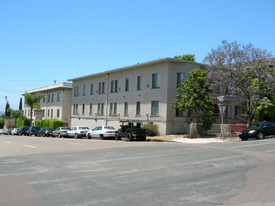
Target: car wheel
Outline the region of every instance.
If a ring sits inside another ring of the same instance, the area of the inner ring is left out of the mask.
[[[115,140],[118,140],[116,141],[121,140],[121,138],[117,133],[115,136]]]
[[[76,140],[78,137],[77,132],[74,137]]]
[[[91,136],[89,132],[87,136],[88,136],[88,139],[91,139]]]
[[[100,139],[103,140],[104,140],[104,135],[102,134],[100,134]]]
[[[259,132],[257,136],[257,139],[261,140],[264,139],[264,134],[261,132]]]
[[[61,134],[59,132],[58,137],[61,138]]]
[[[127,133],[126,137],[127,141],[131,141],[132,139],[132,134],[131,133]]]

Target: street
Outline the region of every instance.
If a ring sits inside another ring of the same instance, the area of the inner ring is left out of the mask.
[[[266,139],[259,141],[252,141],[225,143],[195,144],[188,144],[168,142],[127,142],[123,141],[58,138],[50,138],[0,135],[0,205],[40,206],[59,205],[79,206],[98,205],[126,206],[149,205],[155,206],[164,205],[204,205],[208,206],[219,205],[275,205],[275,200],[275,139]]]

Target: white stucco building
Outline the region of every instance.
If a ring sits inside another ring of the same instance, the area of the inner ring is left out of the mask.
[[[35,109],[33,112],[33,120],[50,119],[56,119],[60,120],[64,122],[64,126],[66,126],[70,127],[71,125],[71,113],[72,91],[72,83],[66,82],[62,82],[64,83],[59,83],[42,87],[24,91],[31,94],[40,93],[44,94],[44,98],[40,100],[41,109]],[[24,104],[24,115],[29,118],[30,118],[30,108],[28,105]]]
[[[71,114],[71,122],[72,126],[81,125],[93,128],[99,125],[111,125],[118,129],[120,120],[128,119],[137,120],[141,120],[145,123],[153,123],[159,125],[159,134],[184,133],[189,132],[189,126],[185,124],[185,119],[180,112],[176,112],[170,104],[176,100],[177,91],[176,90],[178,85],[187,78],[190,71],[196,68],[202,68],[203,64],[171,58],[167,58],[134,65],[99,73],[75,78],[67,80],[73,82],[72,105]]]

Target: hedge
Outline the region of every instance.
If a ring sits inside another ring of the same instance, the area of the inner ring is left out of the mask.
[[[16,122],[16,127],[18,128],[22,126],[30,126],[30,119],[29,118],[21,117],[22,118],[18,118]]]
[[[58,127],[62,127],[63,125],[63,121],[62,121],[55,119],[47,119],[45,120],[35,121],[35,126],[37,126],[41,128],[44,127],[48,127],[53,129],[54,130]]]

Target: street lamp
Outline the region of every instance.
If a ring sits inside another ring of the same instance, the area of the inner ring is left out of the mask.
[[[223,116],[225,115],[223,115],[225,111],[226,107],[226,104],[224,102],[224,96],[221,96],[217,97],[217,98],[219,102],[218,105],[219,106],[219,110],[221,113],[221,127],[222,139],[224,139],[224,135],[223,120]]]

